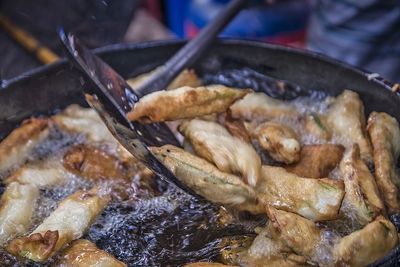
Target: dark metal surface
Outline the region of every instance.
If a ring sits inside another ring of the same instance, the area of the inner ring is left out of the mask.
[[[286,80],[302,88],[298,93],[320,92],[324,94],[338,95],[345,89],[350,89],[358,92],[365,105],[366,114],[374,110],[386,112],[400,120],[400,94],[391,92],[391,85],[374,78],[368,80],[368,74],[341,62],[327,58],[319,54],[268,44],[236,40],[222,40],[214,44],[201,61],[194,66],[197,72],[202,76],[212,75],[218,79],[220,72],[239,69],[248,69],[281,80]],[[81,93],[82,83],[72,68],[63,60],[50,66],[44,67],[3,83],[0,92],[0,135],[4,137],[23,119],[35,114],[48,114],[73,103],[85,104]],[[131,45],[115,45],[96,50],[107,63],[125,78],[149,71],[157,66],[162,64],[183,45],[184,41],[164,41],[159,42]],[[393,266],[400,264],[400,254],[397,247],[388,255],[378,261],[378,265]],[[289,98],[297,90],[295,86],[288,94],[277,94],[278,97]],[[240,87],[252,86],[243,78],[236,84]],[[228,83],[234,82],[221,74],[220,82]]]

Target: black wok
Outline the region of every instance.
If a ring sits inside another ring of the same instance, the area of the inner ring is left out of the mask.
[[[338,95],[345,89],[350,89],[358,92],[365,105],[366,114],[374,110],[386,112],[400,120],[400,94],[391,92],[391,85],[375,78],[368,79],[369,73],[360,70],[343,63],[315,53],[269,44],[239,40],[219,40],[195,66],[196,71],[209,82],[220,82],[239,87],[254,87],[257,83],[255,90],[263,90],[273,96],[285,99],[290,99],[300,95],[312,95],[318,98],[327,95]],[[61,60],[57,63],[39,68],[10,80],[3,81],[0,90],[0,138],[4,137],[23,119],[35,115],[45,115],[50,114],[73,103],[85,104],[81,91],[81,81],[78,74],[69,65],[65,60]],[[183,45],[184,41],[175,40],[137,44],[118,44],[95,50],[99,55],[124,77],[131,77],[149,71],[164,62]],[[398,247],[388,255],[379,260],[376,265],[393,266],[400,263],[400,248]],[[269,77],[290,82],[289,86],[284,90],[271,86]]]

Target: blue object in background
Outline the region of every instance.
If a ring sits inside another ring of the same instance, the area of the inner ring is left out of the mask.
[[[308,19],[310,8],[307,0],[279,1],[273,5],[266,5],[263,0],[249,0],[250,7],[242,11],[223,32],[222,36],[238,37],[263,40],[284,44],[292,44],[298,42],[302,46],[305,41],[306,27]],[[230,1],[228,0],[166,0],[166,15],[168,26],[179,38],[192,37],[203,27],[218,14],[221,9]]]

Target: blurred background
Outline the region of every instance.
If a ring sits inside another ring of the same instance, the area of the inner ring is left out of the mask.
[[[178,38],[191,38],[219,12],[229,0],[56,0],[0,0],[0,79],[9,79],[31,69],[52,61],[63,54],[56,31],[61,25],[66,32],[74,32],[90,49],[116,43],[131,43]],[[267,4],[267,0],[249,0],[250,7],[240,13],[222,34],[223,37],[237,37],[275,43],[322,52],[374,72],[382,72],[389,78],[394,79],[393,70],[388,71],[360,60],[348,53],[351,42],[343,41],[344,46],[336,50],[338,41],[330,38],[333,26],[343,26],[343,19],[321,15],[321,11],[333,10],[339,14],[345,14],[344,22],[352,22],[359,16],[349,4],[350,0],[340,0],[341,3],[345,2],[346,10],[352,10],[352,14],[342,13],[328,3],[336,0],[321,1],[317,0],[275,0],[273,4]],[[39,59],[37,58],[37,44],[42,45],[52,51]],[[400,29],[400,14],[394,25]],[[369,7],[377,1],[368,0],[359,2],[370,2]],[[346,37],[338,40],[341,43]],[[25,47],[21,45],[21,41],[25,43]]]

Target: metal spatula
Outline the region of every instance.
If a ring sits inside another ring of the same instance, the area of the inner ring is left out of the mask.
[[[205,29],[200,32],[198,36],[189,42],[170,59],[155,76],[137,90],[133,91],[124,79],[106,63],[79,42],[77,38],[71,34],[67,36],[61,28],[59,31],[59,35],[71,61],[83,73],[86,82],[83,88],[88,102],[98,113],[110,131],[125,148],[161,178],[174,184],[185,191],[195,196],[200,197],[194,191],[178,180],[174,174],[149,150],[147,146],[161,146],[167,144],[181,146],[165,123],[143,124],[136,122],[131,122],[124,116],[143,95],[156,91],[165,89],[172,80],[179,74],[181,70],[193,63],[210,45],[217,35],[245,5],[246,0],[233,0]]]

